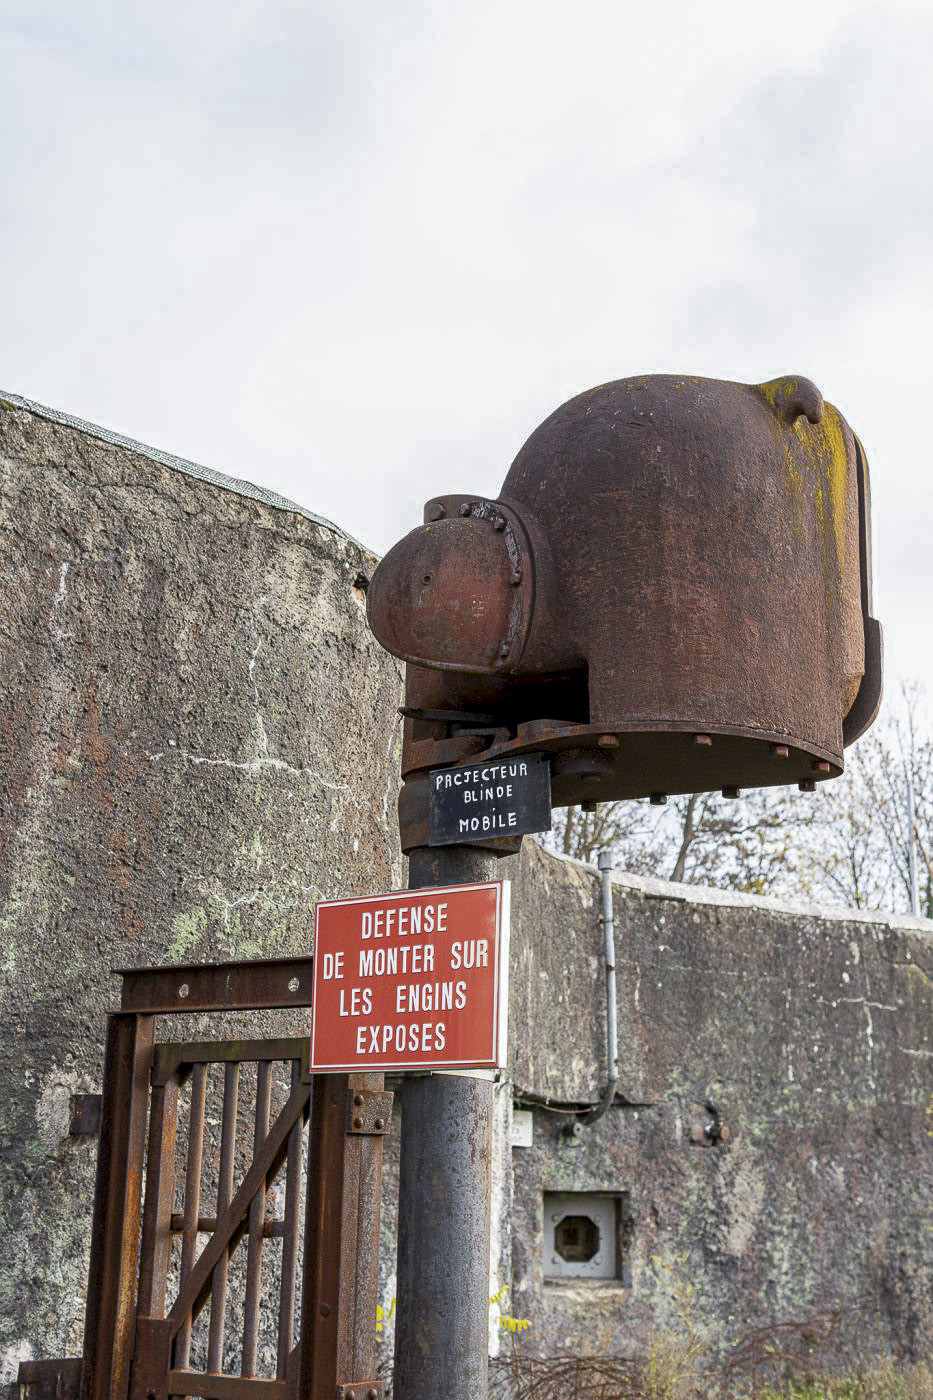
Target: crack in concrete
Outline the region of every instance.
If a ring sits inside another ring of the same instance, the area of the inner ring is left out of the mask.
[[[297,767],[278,757],[260,754],[246,760],[240,760],[196,754],[184,749],[177,749],[171,754],[194,766],[203,765],[221,767],[243,772],[253,777],[265,769],[286,772],[294,776],[313,778],[329,791],[350,791],[350,785],[344,782],[335,782],[326,778],[316,770],[305,766]],[[163,752],[152,753],[146,750],[146,757],[152,762],[159,762],[168,756]]]

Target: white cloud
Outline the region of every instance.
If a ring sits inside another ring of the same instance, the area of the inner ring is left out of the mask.
[[[653,6],[520,0],[411,5],[252,3],[75,6],[33,0],[0,6],[5,194],[0,230],[5,275],[3,386],[285,492],[382,549],[419,518],[422,499],[440,490],[495,490],[523,439],[565,397],[603,379],[646,370],[694,372],[753,381],[792,371],[810,374],[860,431],[872,460],[880,555],[879,605],[898,670],[932,677],[926,616],[930,585],[925,312],[931,303],[931,16],[925,4],[788,3],[778,11],[736,3]]]

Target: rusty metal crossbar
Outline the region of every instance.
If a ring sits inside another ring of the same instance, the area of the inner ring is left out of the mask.
[[[349,1392],[379,1400],[383,1388],[375,1376],[375,1339],[383,1126],[392,1105],[381,1075],[309,1075],[306,1038],[155,1043],[155,1015],[310,1006],[311,958],[129,970],[123,976],[122,1010],[109,1016],[83,1361],[31,1362],[19,1379],[27,1400],[166,1400],[173,1396],[225,1400],[327,1400]],[[238,1344],[226,1331],[232,1262],[242,1241],[242,1332]],[[244,1064],[256,1065],[249,1151],[237,1138]],[[288,1090],[284,1104],[273,1113],[276,1065],[284,1067]],[[219,1152],[205,1132],[219,1090]],[[267,1213],[271,1188],[285,1174],[279,1215]],[[301,1261],[302,1166],[307,1176]],[[175,1164],[181,1138],[185,1160],[180,1172]],[[207,1308],[207,1326],[196,1332],[199,1316]],[[181,1210],[175,1208],[176,1187],[182,1189]],[[237,1186],[238,1151],[243,1174]]]

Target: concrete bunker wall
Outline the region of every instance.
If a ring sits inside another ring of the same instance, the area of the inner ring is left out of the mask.
[[[0,1120],[0,1348],[6,1380],[22,1357],[79,1354],[94,1162],[93,1140],[67,1135],[70,1095],[99,1089],[105,1012],[116,1003],[112,966],[302,952],[317,897],[397,887],[404,880],[394,821],[401,674],[365,629],[363,584],[375,560],[335,526],[201,469],[11,399],[0,402],[2,754],[3,1081],[8,1087]],[[615,1107],[575,1143],[561,1133],[567,1119],[542,1107],[591,1103],[605,1082],[605,1026],[597,873],[529,843],[500,873],[514,879],[510,1074],[499,1087],[492,1293],[509,1292],[491,1311],[493,1346],[501,1342],[500,1311],[530,1322],[516,1343],[533,1354],[639,1350],[671,1320],[670,1279],[679,1269],[695,1286],[700,1321],[783,1319],[829,1305],[863,1305],[859,1332],[868,1350],[918,1357],[930,1348],[929,1235],[922,1217],[929,1187],[930,928],[925,922],[801,909],[619,876],[616,882],[622,1082]],[[615,1279],[544,1280],[544,1193],[619,1195],[626,1255]],[[398,1118],[387,1143],[383,1307],[391,1313]],[[514,1106],[534,1112],[532,1146],[508,1145]]]
[[[620,876],[615,885],[621,1078],[616,1106],[574,1144],[559,1117],[536,1109],[534,1146],[513,1149],[511,1311],[533,1322],[522,1344],[560,1350],[573,1342],[626,1352],[672,1320],[670,1291],[678,1276],[695,1287],[697,1317],[723,1336],[732,1324],[788,1320],[839,1306],[853,1309],[849,1332],[871,1351],[922,1358],[933,1342],[930,1239],[923,1222],[930,1195],[931,928],[925,921],[781,907],[779,903]],[[593,1101],[604,1084],[605,1044],[597,875],[589,869],[527,847],[513,901],[521,912],[512,951],[513,1095],[519,1100]],[[626,1192],[626,1247],[619,1285],[544,1283],[542,1192]],[[546,1036],[528,1032],[547,1023]]]
[[[152,963],[275,956],[306,951],[317,897],[398,885],[403,877],[394,821],[401,672],[366,630],[364,584],[376,562],[364,548],[327,522],[242,494],[239,484],[7,397],[0,405],[0,719],[3,816],[0,822],[0,916],[3,932],[0,1158],[0,1346],[4,1379],[13,1379],[20,1358],[80,1355],[95,1158],[93,1139],[68,1136],[70,1095],[100,1089],[105,1016],[120,995],[111,968]]]

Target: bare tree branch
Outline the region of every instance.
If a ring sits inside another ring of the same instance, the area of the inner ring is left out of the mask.
[[[573,809],[556,814],[551,847],[590,863],[603,846],[613,849],[618,864],[635,873],[656,874],[667,869],[675,880],[792,898],[802,896],[864,908],[908,909],[910,893],[906,791],[909,773],[915,798],[915,836],[921,859],[923,908],[933,917],[933,737],[919,685],[902,685],[897,710],[881,719],[849,755],[846,774],[807,797],[792,787],[751,791],[738,800],[723,799],[712,793],[675,797],[664,807],[653,808],[643,801],[600,804],[594,813]]]

